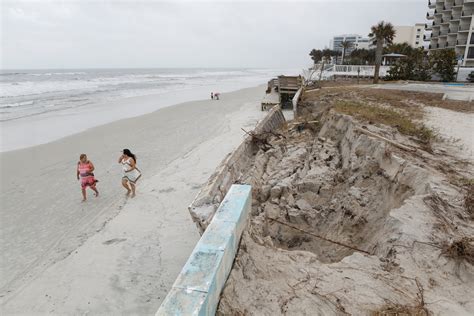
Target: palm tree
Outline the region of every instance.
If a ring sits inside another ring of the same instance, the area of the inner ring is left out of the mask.
[[[338,50],[331,50],[331,57],[334,57],[334,64],[336,64],[337,66],[338,62],[338,57],[340,53]]]
[[[342,41],[340,45],[342,48],[342,59],[341,64],[344,64],[344,60],[346,52],[346,50],[352,47],[353,43],[346,40],[344,41]]]
[[[374,74],[374,84],[378,83],[379,77],[380,66],[382,61],[382,57],[383,49],[384,44],[391,44],[393,40],[395,35],[395,31],[392,24],[382,21],[377,24],[371,27],[371,32],[369,36],[376,45],[375,69]]]
[[[404,42],[405,43],[400,43],[392,44],[388,46],[384,49],[384,53],[386,54],[391,53],[395,53],[402,54],[408,56],[412,55],[413,53],[416,49],[410,46],[408,43]]]

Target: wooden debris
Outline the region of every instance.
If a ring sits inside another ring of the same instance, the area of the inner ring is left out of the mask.
[[[406,145],[400,144],[394,141],[388,139],[380,135],[374,133],[362,128],[357,127],[354,129],[359,132],[367,135],[373,137],[380,139],[394,146],[409,152],[415,152],[418,150],[414,147],[410,147]]]

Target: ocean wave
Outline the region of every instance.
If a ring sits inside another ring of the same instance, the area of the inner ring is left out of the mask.
[[[0,76],[7,76],[22,75],[26,74],[28,73],[16,72],[12,72],[8,73],[9,72],[5,73],[0,73]]]
[[[27,106],[35,104],[35,102],[34,100],[30,100],[28,101],[24,101],[9,103],[4,104],[0,104],[0,108],[15,108],[23,106]]]
[[[54,71],[25,70],[25,72],[12,71],[0,80],[0,121],[10,120],[57,110],[80,107],[85,104],[96,103],[123,98],[191,89],[208,86],[215,90],[219,86],[235,82],[241,84],[245,82],[265,82],[273,76],[280,74],[280,70],[252,69],[162,69],[112,69],[108,70],[87,70],[81,71],[71,70],[62,72]]]
[[[26,73],[26,75],[33,76],[60,76],[67,75],[65,76],[72,75],[84,75],[88,74],[85,72],[48,72],[46,73]]]

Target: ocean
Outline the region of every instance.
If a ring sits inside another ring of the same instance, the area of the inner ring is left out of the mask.
[[[89,128],[116,120],[149,113],[165,106],[192,100],[209,98],[211,92],[227,92],[267,83],[272,77],[282,74],[295,74],[298,70],[278,69],[212,69],[185,68],[181,69],[92,69],[0,70],[0,126],[2,133],[0,152],[27,147],[51,141]],[[114,101],[148,95],[161,95],[160,102],[137,104],[131,109],[123,107],[119,108]],[[36,135],[32,138],[26,136],[32,133]],[[91,113],[95,113],[91,119]],[[90,119],[84,120],[86,116]]]
[[[128,97],[179,91],[206,86],[213,87],[218,82],[225,88],[233,84],[240,87],[257,83],[263,84],[273,76],[279,74],[278,70],[264,69],[89,69],[85,70],[77,69],[69,69],[65,70],[1,70],[0,75],[0,121],[11,120],[52,111],[60,111],[65,109],[79,107],[89,104]]]

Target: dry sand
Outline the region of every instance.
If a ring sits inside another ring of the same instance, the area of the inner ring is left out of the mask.
[[[240,128],[251,129],[262,116],[258,104],[265,90],[263,86],[220,95],[221,101],[206,100],[186,103],[159,110],[151,114],[107,124],[48,144],[1,154],[1,231],[0,250],[2,254],[0,288],[2,314],[36,314],[40,313],[63,314],[154,314],[199,237],[198,231],[192,222],[186,207],[223,157],[241,142],[244,136]],[[117,161],[121,148],[129,147],[136,153],[143,176],[138,186],[136,198],[127,200],[120,185],[121,171]],[[95,165],[101,196],[95,199],[89,192],[89,201],[81,204],[80,187],[75,178],[75,165],[81,152],[86,152]],[[132,97],[130,106],[134,106]]]
[[[469,161],[474,162],[474,113],[464,113],[436,107],[425,107],[424,109],[426,113],[426,124],[437,132],[438,136],[442,139],[456,146],[458,150],[458,154],[461,158],[471,160]]]

